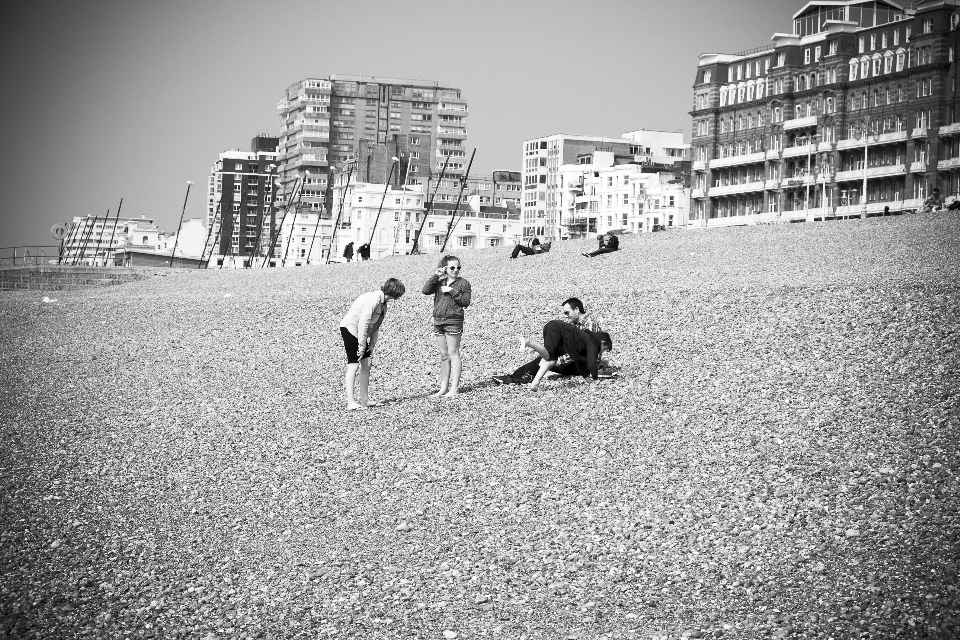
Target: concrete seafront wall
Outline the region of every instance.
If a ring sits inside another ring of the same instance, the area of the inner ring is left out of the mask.
[[[0,290],[31,290],[54,291],[71,290],[91,287],[121,284],[148,277],[149,272],[128,268],[110,267],[54,266],[32,266],[5,268],[0,269]]]

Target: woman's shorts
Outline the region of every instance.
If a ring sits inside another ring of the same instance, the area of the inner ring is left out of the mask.
[[[446,319],[440,323],[434,322],[433,329],[434,336],[446,335],[461,335],[463,332],[463,328],[464,322],[462,318]]]
[[[361,358],[358,356],[359,344],[359,340],[346,327],[340,327],[341,334],[347,356],[348,364],[358,364]],[[368,358],[373,355],[368,346],[364,351],[363,358]]]

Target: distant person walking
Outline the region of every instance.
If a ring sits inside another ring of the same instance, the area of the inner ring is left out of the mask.
[[[619,248],[619,239],[612,232],[608,232],[605,242],[603,236],[599,236],[600,248],[590,253],[584,253],[583,256],[588,257],[593,257],[602,254],[616,252]]]
[[[381,286],[380,290],[362,294],[353,303],[339,326],[348,362],[344,379],[344,384],[348,411],[377,405],[369,401],[369,379],[372,366],[372,357],[379,333],[379,329],[386,314],[388,301],[399,299],[405,294],[405,288],[402,282],[394,278],[390,278]],[[359,369],[359,380],[357,375]]]
[[[354,254],[354,242],[349,242],[346,246],[343,253],[343,256],[346,260],[348,262],[352,261]]]
[[[464,328],[464,311],[471,303],[472,290],[469,282],[461,277],[461,260],[453,255],[447,255],[441,259],[435,272],[426,282],[423,288],[423,295],[434,295],[433,324],[433,332],[441,359],[441,374],[439,391],[433,395],[451,397],[458,394],[462,367],[460,352],[461,341]]]
[[[368,243],[363,243],[357,250],[358,255],[362,261],[370,260],[370,247]]]

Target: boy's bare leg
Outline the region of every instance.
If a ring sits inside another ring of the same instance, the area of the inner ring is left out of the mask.
[[[540,356],[542,360],[549,360],[549,354],[542,344],[534,340],[529,339],[525,341],[525,346],[533,350]]]
[[[445,335],[435,335],[435,340],[440,352],[441,360],[441,374],[440,387],[439,391],[431,395],[438,397],[444,395],[447,391],[449,383],[450,373],[450,358],[447,349],[447,341]]]
[[[347,409],[352,410],[358,409],[362,407],[355,399],[354,394],[354,387],[357,375],[357,372],[360,367],[360,363],[355,363],[353,364],[348,364],[346,370],[344,379],[345,393],[348,404]]]
[[[450,382],[450,389],[445,395],[448,397],[457,395],[459,392],[459,384],[462,368],[462,362],[460,354],[460,345],[463,334],[446,334],[447,350],[449,358]]]
[[[357,396],[359,400],[359,404],[363,406],[369,406],[369,394],[368,396],[369,381],[372,365],[372,358],[363,358],[360,362],[360,366],[358,380],[358,391]]]
[[[539,390],[539,385],[546,372],[550,370],[556,363],[556,361],[551,361],[544,359],[542,359],[537,373],[530,385],[530,389],[534,391]]]

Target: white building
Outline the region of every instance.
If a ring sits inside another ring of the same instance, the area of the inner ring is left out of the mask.
[[[646,171],[662,169],[664,173],[674,172],[670,179],[677,179],[676,174],[685,170],[682,163],[689,161],[689,145],[683,143],[683,133],[639,130],[625,133],[619,138],[560,134],[524,141],[522,170],[523,194],[521,208],[522,232],[525,239],[535,235],[552,239],[569,237],[571,222],[569,216],[581,210],[575,208],[577,196],[569,180],[562,180],[562,174],[576,174],[576,165],[596,165],[594,169],[631,164],[637,167],[637,175],[640,167],[646,167]],[[619,224],[610,223],[611,228],[628,228],[628,221],[623,221],[623,193],[618,192],[620,209]],[[600,229],[607,219],[600,220],[600,209],[594,217]],[[611,201],[610,212],[602,216],[617,216]],[[633,215],[637,218],[640,214],[637,209]],[[640,231],[639,219],[634,221]],[[662,201],[669,202],[669,195]]]
[[[652,171],[649,167],[634,163],[614,164],[614,154],[609,152],[594,152],[580,157],[578,164],[566,165],[559,168],[560,186],[558,199],[562,206],[560,210],[561,228],[560,237],[565,239],[613,231],[623,231],[632,233],[649,232],[661,228],[681,228],[687,226],[690,191],[672,172]]]
[[[73,218],[68,235],[64,241],[64,263],[69,264],[81,264],[93,266],[113,264],[115,251],[126,248],[150,251],[160,251],[164,244],[162,240],[163,231],[154,225],[154,219],[121,217],[78,216]]]

